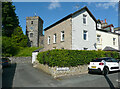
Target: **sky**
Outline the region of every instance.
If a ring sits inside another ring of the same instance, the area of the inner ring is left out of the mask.
[[[13,4],[16,8],[16,10],[15,11],[19,19],[20,25],[21,26],[24,33],[25,35],[26,29],[26,17],[32,16],[36,16],[35,15],[40,17],[44,21],[43,25],[43,29],[44,29],[49,26],[56,22],[57,21],[70,14],[73,13],[78,10],[84,7],[85,6],[89,7],[88,8],[97,20],[98,19],[103,20],[103,22],[106,18],[108,24],[112,24],[115,26],[113,27],[118,27],[118,2],[59,2],[56,0],[54,1],[56,2],[50,1],[52,2],[13,2]]]

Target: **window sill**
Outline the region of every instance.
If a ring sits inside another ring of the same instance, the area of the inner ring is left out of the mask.
[[[65,41],[60,41],[63,42]]]
[[[82,40],[87,41],[89,40],[84,40],[84,39]]]
[[[55,44],[57,43],[52,43]]]
[[[97,45],[102,45],[102,43],[97,43]]]
[[[86,26],[88,25],[83,23],[84,26]]]

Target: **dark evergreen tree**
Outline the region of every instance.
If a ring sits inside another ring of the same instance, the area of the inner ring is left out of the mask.
[[[2,2],[2,29],[3,33],[2,33],[4,36],[11,37],[11,35],[13,32],[15,28],[19,26],[19,21],[17,16],[16,15],[15,10],[15,6],[11,4],[13,3],[11,2]]]
[[[14,42],[15,46],[23,47],[27,47],[27,43],[28,39],[27,41],[27,36],[23,34],[22,28],[21,27],[17,27],[14,31],[11,37],[12,41],[13,44]]]

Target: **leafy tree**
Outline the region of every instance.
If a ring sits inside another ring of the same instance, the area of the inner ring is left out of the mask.
[[[11,37],[11,35],[13,32],[15,28],[19,26],[19,21],[17,16],[16,15],[15,10],[15,6],[11,4],[13,3],[11,2],[2,2],[2,25],[3,35],[9,37]]]
[[[13,44],[14,42],[15,46],[23,47],[27,47],[27,43],[28,39],[27,41],[27,36],[23,34],[22,28],[21,27],[17,27],[14,31],[11,37],[12,41]]]
[[[2,56],[12,56],[16,54],[18,50],[16,46],[15,48],[15,46],[12,42],[10,37],[7,37],[3,36],[2,39]]]
[[[19,26],[19,20],[17,16],[16,15],[15,10],[15,6],[11,4],[13,3],[11,2],[3,2],[2,5],[2,33],[3,31],[2,36],[3,36],[2,39],[2,56],[15,56],[19,51],[21,47],[27,47],[27,43],[28,39],[27,41],[27,36],[23,34],[22,28]]]

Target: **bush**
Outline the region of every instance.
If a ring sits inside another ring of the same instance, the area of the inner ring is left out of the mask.
[[[46,64],[50,66],[66,67],[75,66],[87,64],[93,59],[99,58],[102,57],[109,57],[118,58],[119,56],[120,55],[116,52],[112,52],[106,51],[108,52],[104,51],[93,51],[77,50],[65,50],[55,49],[57,50],[53,50],[49,51],[51,50],[44,52],[42,52],[38,54],[37,59],[41,64]]]

